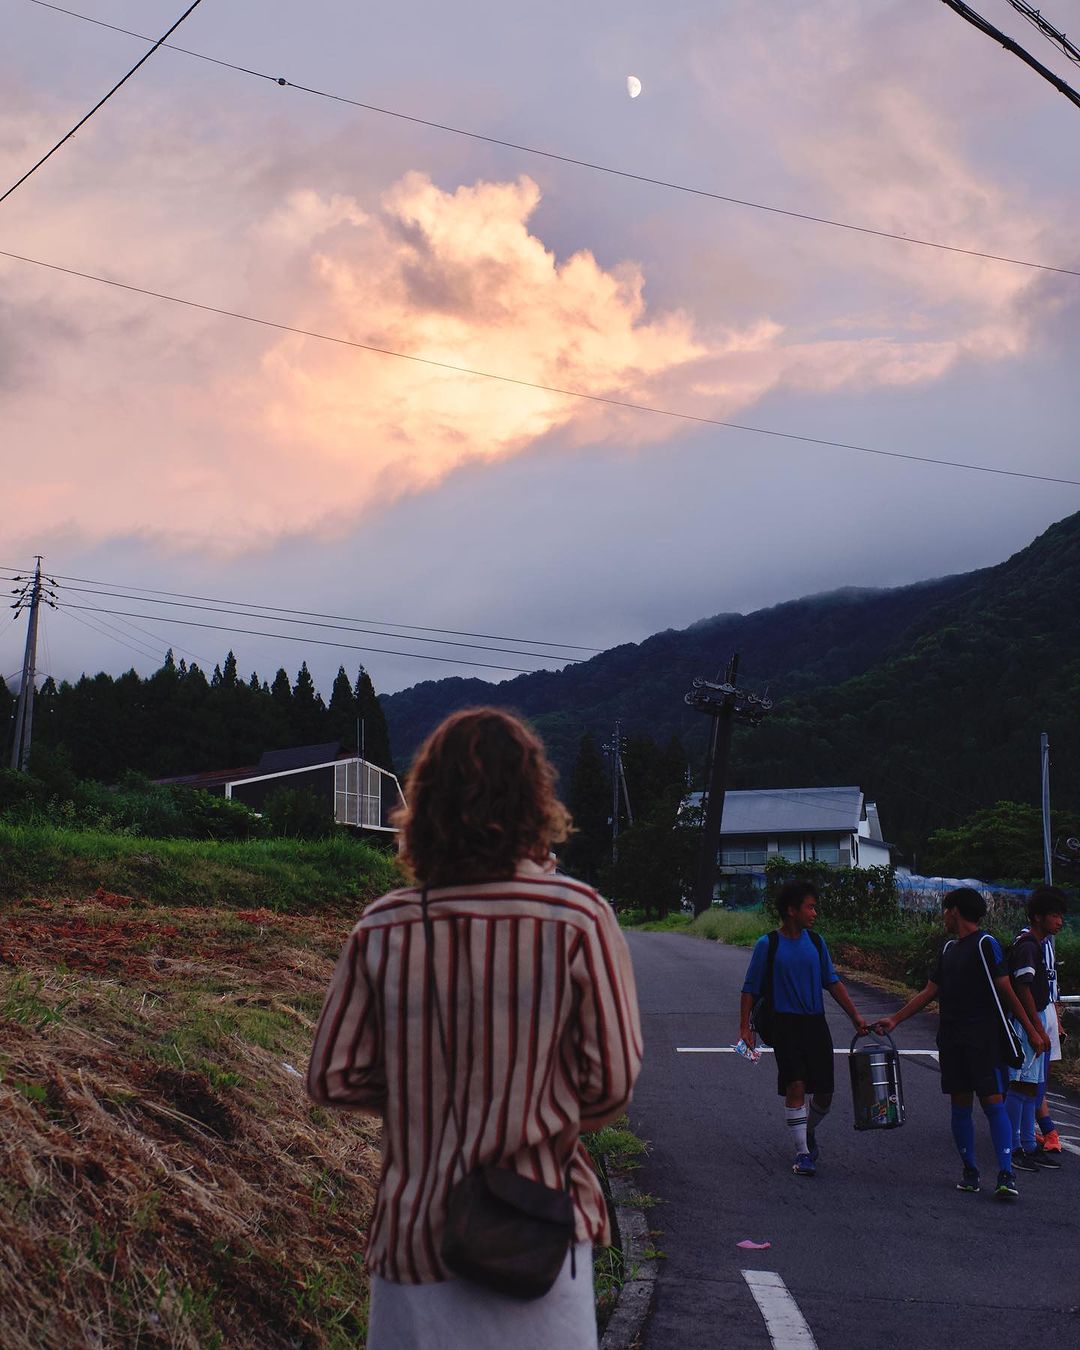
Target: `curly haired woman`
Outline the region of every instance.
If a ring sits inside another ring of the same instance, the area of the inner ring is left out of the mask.
[[[442,1349],[587,1350],[596,1345],[590,1248],[610,1241],[606,1202],[579,1136],[616,1118],[625,1108],[641,1064],[641,1035],[629,953],[609,905],[590,887],[552,872],[550,847],[567,836],[570,818],[554,793],[554,773],[539,741],[520,721],[499,710],[478,707],[449,716],[424,743],[408,778],[400,854],[416,883],[370,904],[342,950],[317,1030],[307,1088],[317,1103],[378,1113],[383,1119],[381,1176],[368,1237],[367,1257],[372,1289],[368,1350]],[[441,1255],[449,1191],[465,1174],[488,1163],[571,1195],[574,1230],[561,1271],[548,1293],[527,1303],[454,1276]]]

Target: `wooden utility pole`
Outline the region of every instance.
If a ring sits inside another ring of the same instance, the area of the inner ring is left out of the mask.
[[[22,680],[16,711],[15,730],[10,765],[13,770],[27,771],[31,746],[36,672],[36,658],[39,612],[42,594],[41,555],[36,558],[35,574],[29,586],[24,588],[15,605],[17,614],[28,601],[29,605],[29,618],[22,674]]]
[[[704,816],[697,873],[693,895],[694,913],[701,914],[712,905],[719,851],[729,755],[734,724],[736,719],[754,724],[761,721],[772,706],[770,699],[738,689],[736,683],[740,654],[734,653],[730,659],[725,680],[721,682],[696,678],[684,701],[690,706],[709,714],[712,719],[703,804]]]

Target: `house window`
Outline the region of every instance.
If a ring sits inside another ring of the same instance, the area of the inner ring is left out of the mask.
[[[803,860],[802,839],[797,838],[781,838],[778,843],[777,855],[790,862],[799,862]]]
[[[840,860],[840,853],[838,837],[812,837],[813,856],[815,860],[838,866]]]
[[[720,860],[722,866],[755,865],[764,865],[767,854],[767,840],[763,838],[741,837],[736,836],[722,841]]]

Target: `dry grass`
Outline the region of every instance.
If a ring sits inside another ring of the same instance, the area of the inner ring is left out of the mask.
[[[302,1082],[312,1027],[349,919],[152,906],[102,892],[89,902],[31,901],[4,908],[0,926],[0,1292],[5,1350],[70,1350],[74,1347],[326,1347],[364,1344],[368,1287],[360,1258],[378,1167],[377,1124],[362,1117],[331,1115],[309,1104]]]

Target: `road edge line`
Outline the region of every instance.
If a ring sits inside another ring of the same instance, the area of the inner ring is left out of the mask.
[[[765,1322],[765,1326],[774,1350],[818,1350],[817,1343],[803,1313],[778,1272],[764,1269],[744,1269],[741,1273]]]

